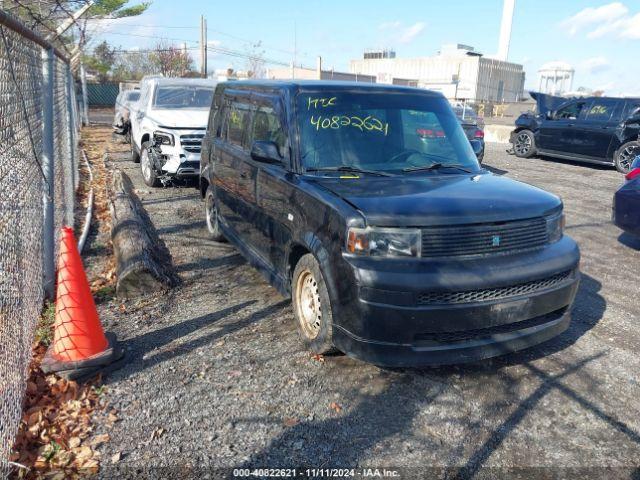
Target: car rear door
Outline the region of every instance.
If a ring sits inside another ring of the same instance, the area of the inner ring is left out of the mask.
[[[247,145],[247,128],[250,124],[251,108],[249,101],[249,94],[245,92],[234,92],[226,90],[223,99],[223,115],[213,148],[215,153],[214,172],[213,177],[219,211],[222,221],[240,241],[244,242],[248,240],[250,216],[255,204],[255,190],[256,168],[251,161]]]
[[[576,141],[575,146],[577,154],[605,161],[611,144],[616,132],[616,128],[620,121],[624,102],[617,99],[605,98],[595,98],[584,110],[575,127],[575,135]]]
[[[537,145],[539,149],[568,154],[575,154],[576,146],[575,127],[583,108],[587,102],[584,100],[575,100],[561,106],[550,118],[544,119],[541,123],[537,140]]]

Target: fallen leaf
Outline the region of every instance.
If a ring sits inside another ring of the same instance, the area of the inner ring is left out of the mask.
[[[313,354],[311,357],[312,359],[321,363],[324,363],[325,359],[324,359],[323,355],[319,354]]]
[[[111,456],[111,463],[116,464],[114,463],[118,463],[121,460],[122,454],[121,452],[118,452]]]
[[[299,420],[295,418],[290,417],[286,417],[283,422],[285,426],[290,427],[292,427],[298,424],[299,422]]]
[[[78,447],[81,443],[81,439],[78,437],[73,437],[69,439],[68,443],[68,447],[70,448],[74,448]]]
[[[164,435],[164,433],[167,431],[163,428],[161,427],[159,427],[152,433],[151,437],[152,441],[153,439],[157,439]]]
[[[331,402],[330,407],[333,410],[337,413],[339,413],[342,409],[342,408],[339,404],[335,402]]]
[[[102,444],[108,442],[110,438],[109,434],[104,434],[98,435],[93,438],[90,443],[93,446],[97,446]]]

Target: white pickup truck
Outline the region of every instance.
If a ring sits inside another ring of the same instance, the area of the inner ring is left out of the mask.
[[[198,179],[200,167],[201,142],[206,130],[208,118],[216,82],[211,80],[155,77],[148,77],[141,81],[140,98],[131,111],[131,147],[132,161],[141,163],[141,170],[145,183],[152,187],[168,184],[175,179]]]

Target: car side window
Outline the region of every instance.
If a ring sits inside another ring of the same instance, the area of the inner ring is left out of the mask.
[[[614,111],[617,105],[617,102],[613,100],[603,99],[596,99],[589,107],[586,113],[586,120],[593,122],[607,122],[611,118]]]
[[[578,119],[582,111],[586,104],[586,102],[573,102],[561,108],[556,112],[555,119],[574,120]]]
[[[224,138],[224,133],[226,133],[226,115],[228,108],[226,104],[223,104],[213,113],[214,117],[214,125],[216,125],[215,138]]]
[[[247,128],[248,122],[250,115],[250,105],[244,103],[232,102],[229,108],[227,122],[226,137],[229,143],[242,147],[243,145],[243,135]]]
[[[284,150],[286,142],[286,136],[277,113],[271,106],[259,106],[254,114],[252,129],[252,141],[269,141],[273,142],[277,145],[280,155],[284,157]]]

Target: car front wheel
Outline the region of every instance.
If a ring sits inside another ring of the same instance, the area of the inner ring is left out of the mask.
[[[617,170],[621,173],[625,174],[629,172],[632,164],[636,156],[640,155],[640,141],[631,141],[622,145],[616,152],[614,156],[614,163]]]
[[[522,130],[516,133],[515,140],[513,144],[513,149],[516,156],[522,158],[529,158],[536,154],[535,139],[533,133],[529,130]]]
[[[160,186],[160,182],[155,171],[155,167],[152,162],[151,156],[149,150],[149,142],[142,143],[141,150],[140,161],[141,171],[145,184],[151,187],[156,187]]]
[[[306,348],[316,354],[324,354],[334,351],[333,340],[333,326],[332,311],[328,291],[319,264],[313,255],[307,253],[298,262],[294,270],[292,281],[292,299],[299,335]]]

